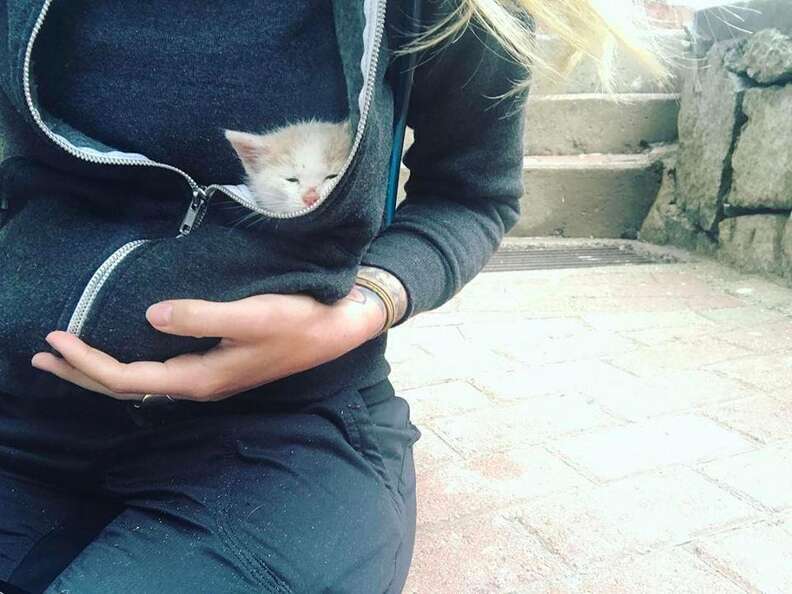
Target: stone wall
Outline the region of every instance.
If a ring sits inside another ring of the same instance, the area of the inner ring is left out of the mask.
[[[653,243],[671,244],[714,255],[745,270],[776,274],[792,282],[792,88],[792,2],[781,0],[789,14],[783,19],[776,9],[767,11],[782,28],[760,28],[761,21],[754,22],[756,31],[736,40],[732,29],[724,39],[712,38],[701,51],[701,55],[685,74],[680,102],[678,151],[674,158],[666,160],[663,184],[657,199],[641,229],[640,238]],[[767,7],[776,4],[763,0],[757,3]]]

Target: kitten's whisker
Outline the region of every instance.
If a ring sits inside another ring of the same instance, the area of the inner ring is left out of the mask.
[[[231,223],[231,228],[235,228],[242,225],[255,218],[260,215],[259,213],[253,212],[249,212],[235,221]]]

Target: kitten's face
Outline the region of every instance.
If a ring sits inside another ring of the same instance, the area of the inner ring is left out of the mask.
[[[226,136],[238,155],[248,176],[248,185],[256,200],[257,204],[266,210],[282,213],[294,212],[315,205],[320,195],[338,175],[350,152],[351,144],[348,122],[332,123],[310,121],[287,126],[266,134],[259,135],[227,130]]]

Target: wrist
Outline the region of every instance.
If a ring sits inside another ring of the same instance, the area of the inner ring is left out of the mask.
[[[359,303],[364,306],[362,319],[363,333],[366,340],[367,340],[378,336],[389,328],[389,316],[386,303],[378,293],[367,286],[356,283],[353,291],[357,293]]]
[[[383,331],[403,321],[407,311],[408,303],[408,296],[405,287],[397,277],[384,269],[364,265],[359,267],[356,279],[356,283],[374,292],[383,303],[386,311],[387,317]]]

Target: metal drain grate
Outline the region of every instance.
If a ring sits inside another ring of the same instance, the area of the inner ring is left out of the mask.
[[[581,268],[634,264],[668,262],[665,258],[653,258],[650,254],[638,253],[629,246],[613,246],[565,247],[555,248],[532,246],[521,246],[507,245],[500,248],[492,257],[483,270],[485,272],[543,270]]]

